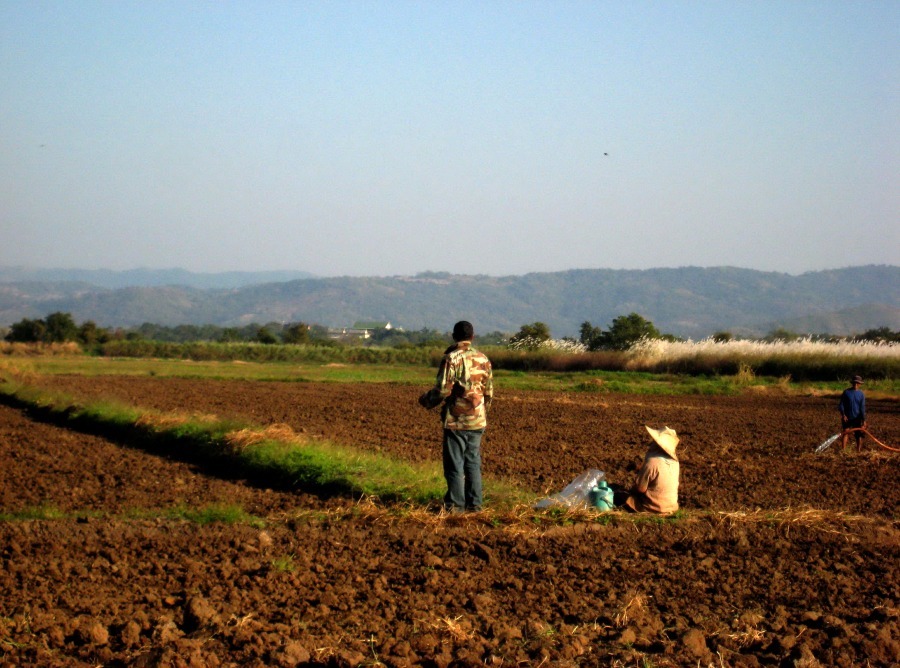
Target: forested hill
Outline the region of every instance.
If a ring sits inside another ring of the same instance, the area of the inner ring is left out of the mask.
[[[70,282],[85,283],[93,286],[112,289],[138,286],[142,287],[176,285],[206,289],[243,287],[249,285],[314,277],[311,273],[298,271],[282,271],[248,272],[237,271],[213,273],[199,273],[176,268],[170,269],[149,269],[143,268],[121,271],[98,269],[93,270],[79,269],[45,269],[22,267],[0,267],[0,284],[13,282],[50,283]]]
[[[700,339],[722,329],[744,335],[761,335],[781,326],[799,332],[847,334],[882,326],[900,329],[900,266],[871,265],[793,275],[728,267],[701,268],[693,267],[634,270],[591,269],[497,277],[427,272],[413,276],[315,278],[244,285],[228,288],[204,288],[181,285],[136,285],[113,289],[88,282],[9,281],[9,274],[0,269],[0,326],[7,326],[23,318],[39,318],[56,311],[69,312],[78,323],[89,319],[104,327],[135,326],[147,322],[166,325],[189,324],[243,325],[253,322],[303,322],[331,326],[349,326],[358,321],[384,321],[409,330],[427,328],[449,330],[456,319],[470,319],[479,331],[516,331],[523,324],[541,321],[549,325],[554,336],[575,336],[585,320],[605,329],[616,316],[636,312],[653,322],[663,332]]]

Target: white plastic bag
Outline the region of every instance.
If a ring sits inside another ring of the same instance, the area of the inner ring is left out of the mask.
[[[590,469],[580,474],[559,493],[555,494],[536,503],[534,508],[541,509],[556,505],[560,505],[570,507],[582,504],[590,505],[589,494],[605,476],[604,472],[594,469]]]

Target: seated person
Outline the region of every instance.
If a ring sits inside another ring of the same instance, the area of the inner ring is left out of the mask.
[[[672,513],[678,510],[678,492],[680,467],[676,452],[679,439],[675,431],[667,427],[657,430],[647,426],[646,428],[653,440],[650,444],[643,463],[633,486],[628,492],[627,497],[618,499],[616,504],[631,512],[649,512],[665,514]]]

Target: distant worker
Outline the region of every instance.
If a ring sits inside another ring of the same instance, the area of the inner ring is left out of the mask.
[[[665,514],[673,513],[679,509],[678,494],[680,466],[676,451],[679,439],[675,431],[667,426],[660,430],[645,426],[652,439],[636,479],[626,498],[616,504],[631,512],[649,512]]]
[[[473,347],[474,329],[471,323],[462,321],[455,323],[452,334],[454,342],[444,353],[438,369],[435,386],[420,396],[419,403],[428,409],[443,403],[441,414],[443,429],[442,455],[444,475],[448,488],[444,500],[444,509],[450,512],[481,511],[483,500],[481,469],[481,440],[487,425],[487,410],[493,398],[492,367],[488,358]]]
[[[838,407],[841,416],[842,428],[842,447],[846,450],[851,430],[855,437],[857,452],[861,451],[862,445],[865,439],[865,432],[861,430],[867,428],[865,397],[860,387],[863,383],[861,376],[855,375],[850,380],[851,386],[843,391]]]

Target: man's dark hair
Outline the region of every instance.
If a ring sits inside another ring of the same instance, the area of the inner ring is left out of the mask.
[[[467,321],[459,321],[454,326],[452,334],[453,339],[458,342],[461,341],[471,341],[474,335],[474,329],[471,323]]]

